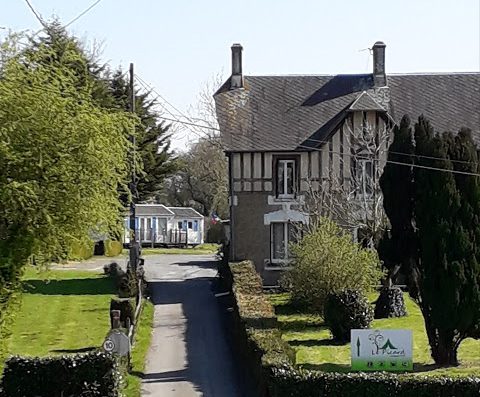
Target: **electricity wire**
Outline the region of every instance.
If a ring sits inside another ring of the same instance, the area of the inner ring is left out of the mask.
[[[86,9],[82,12],[76,17],[74,18],[64,26],[66,28],[75,22],[87,13],[92,9],[103,0],[97,0]]]

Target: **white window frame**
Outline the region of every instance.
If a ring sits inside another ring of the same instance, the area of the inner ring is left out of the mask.
[[[297,174],[296,176],[297,171],[296,167],[297,167],[295,159],[277,159],[276,179],[277,187],[276,186],[277,192],[277,198],[294,198],[296,192]],[[288,164],[292,164],[292,193],[285,193],[289,191],[288,190]],[[280,190],[279,182],[280,170],[280,164],[283,164],[283,185]]]
[[[369,199],[373,197],[375,182],[374,184],[375,172],[375,168],[376,164],[374,159],[364,159],[360,160],[356,160],[355,170],[356,174],[357,192],[357,197],[361,198],[365,198]],[[371,163],[371,175],[367,175],[367,163]],[[369,182],[371,184],[369,193],[367,189]]]
[[[290,222],[272,222],[270,225],[270,264],[278,266],[283,266],[287,265],[292,262],[292,258],[290,255],[289,249],[289,245],[291,242],[289,239],[290,235],[289,230],[291,226]],[[274,225],[278,224],[282,224],[283,226],[284,240],[283,244],[284,258],[274,258],[274,252],[275,254],[274,245]]]

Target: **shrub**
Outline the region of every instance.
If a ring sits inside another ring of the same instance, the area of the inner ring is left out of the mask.
[[[110,306],[110,315],[112,310],[120,310],[120,317],[121,327],[128,329],[131,324],[134,324],[135,320],[135,299],[111,299]],[[111,326],[113,329],[113,322],[111,316]]]
[[[306,397],[311,396],[334,397],[340,396],[345,397],[371,396],[408,397],[476,397],[480,395],[480,378],[408,376],[390,374],[386,373],[329,373],[296,369],[289,366],[271,368],[269,380],[270,397]]]
[[[407,315],[405,304],[403,296],[403,291],[398,287],[390,287],[386,286],[381,289],[378,299],[375,304],[375,312],[374,317],[378,319],[382,318],[397,317],[401,317]]]
[[[332,221],[327,219],[321,219],[318,227],[303,237],[298,243],[291,246],[291,250],[294,257],[293,267],[286,274],[282,284],[288,286],[291,292],[293,301],[301,304],[308,305],[321,314],[324,308],[325,300],[328,294],[338,292],[344,289],[356,289],[365,294],[377,286],[383,274],[380,268],[378,257],[375,251],[364,248],[352,241],[352,237]]]
[[[121,254],[123,250],[123,245],[121,242],[113,240],[108,239],[104,241],[105,247],[105,256],[110,257],[112,257],[117,256]]]
[[[116,277],[119,271],[123,271],[122,270],[119,264],[115,262],[114,262],[104,265],[103,270],[104,270],[104,274],[112,277]]]
[[[119,376],[116,364],[113,357],[102,352],[95,352],[86,354],[57,357],[37,358],[12,357],[7,361],[2,379],[3,397],[61,397],[65,396],[118,397]]]
[[[91,240],[77,240],[69,247],[68,254],[68,259],[75,260],[85,260],[90,258],[94,255],[94,251],[95,243]]]
[[[353,290],[345,290],[340,292],[331,294],[328,296],[325,309],[324,319],[332,334],[334,339],[340,342],[348,342],[350,339],[350,329],[364,329],[369,327],[373,319],[373,311],[368,301],[359,291]]]
[[[118,296],[121,298],[137,297],[138,293],[138,282],[137,278],[134,273],[130,268],[125,272],[121,271],[117,273],[117,280]]]

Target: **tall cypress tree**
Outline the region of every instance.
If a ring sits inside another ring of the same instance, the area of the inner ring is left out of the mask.
[[[414,145],[415,166],[410,173],[396,173],[400,186],[408,186],[411,194],[413,211],[400,215],[401,210],[394,210],[396,206],[404,205],[405,196],[400,196],[394,185],[392,165],[387,163],[385,180],[392,183],[383,183],[385,207],[392,224],[391,244],[398,247],[404,244],[405,252],[389,251],[397,254],[398,261],[410,272],[409,287],[423,314],[433,359],[438,365],[458,365],[457,350],[460,344],[466,337],[474,335],[480,322],[480,268],[479,264],[480,234],[479,224],[475,221],[480,213],[480,185],[478,177],[473,175],[455,174],[450,171],[478,172],[478,159],[475,146],[468,131],[462,130],[455,138],[450,134],[436,135],[430,123],[421,116],[415,126]],[[409,240],[405,240],[401,227],[408,224],[412,226]]]
[[[379,243],[378,250],[387,269],[392,272],[397,265],[401,265],[401,273],[408,278],[413,277],[412,266],[412,260],[416,258],[415,232],[412,221],[413,215],[413,200],[412,167],[406,166],[413,163],[414,146],[413,141],[413,133],[409,116],[404,116],[399,124],[393,128],[393,140],[388,153],[388,163],[380,179],[380,184],[384,198],[384,209],[390,221],[391,227],[389,233],[385,233]],[[412,288],[410,292],[414,297],[416,290]]]

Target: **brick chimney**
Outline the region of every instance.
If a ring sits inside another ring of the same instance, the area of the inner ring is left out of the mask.
[[[382,41],[377,41],[373,47],[373,69],[374,83],[375,87],[382,87],[387,85],[386,79],[385,66],[385,50],[386,46]]]
[[[232,54],[232,68],[231,83],[230,88],[233,89],[239,88],[243,88],[242,60],[242,53],[243,47],[239,44],[233,44],[231,48]]]

